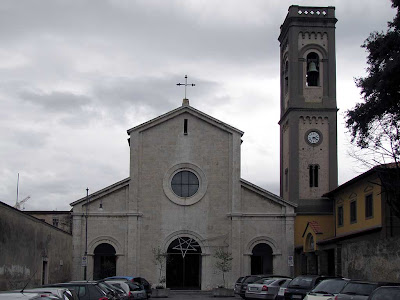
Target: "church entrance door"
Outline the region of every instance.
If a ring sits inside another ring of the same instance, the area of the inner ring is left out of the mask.
[[[95,248],[94,253],[94,258],[93,279],[95,280],[102,279],[107,277],[116,276],[116,252],[113,246],[106,243],[102,243]]]
[[[187,237],[179,237],[170,244],[167,251],[168,255],[166,269],[166,284],[168,288],[175,289],[179,289],[194,290],[201,289],[201,247],[194,239]]]
[[[251,274],[257,275],[258,274],[273,274],[273,259],[272,252],[273,254],[272,248],[268,245],[264,243],[260,243],[255,246],[252,251],[251,262]]]

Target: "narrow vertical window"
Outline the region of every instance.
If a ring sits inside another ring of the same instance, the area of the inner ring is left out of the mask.
[[[309,165],[309,186],[312,187],[318,187],[319,182],[318,175],[319,165]]]
[[[285,191],[288,191],[288,168],[286,168],[285,171]]]
[[[356,223],[357,221],[357,208],[356,204],[357,205],[356,201],[352,201],[351,203],[350,201],[350,223]]]
[[[313,175],[314,179],[314,187],[318,187],[318,171],[319,167],[318,165],[314,165],[314,177]]]
[[[184,134],[187,135],[188,133],[188,119],[184,119]]]
[[[42,276],[41,281],[42,285],[47,284],[48,278],[48,266],[47,259],[43,259],[42,264]]]
[[[336,252],[336,276],[342,276],[342,247],[341,245],[337,245]]]
[[[343,206],[339,206],[338,208],[337,217],[337,222],[339,227],[343,226]]]
[[[373,198],[372,194],[370,194],[365,197],[365,218],[372,218],[373,216]]]

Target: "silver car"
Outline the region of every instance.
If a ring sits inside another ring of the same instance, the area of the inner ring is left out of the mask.
[[[261,279],[253,283],[248,284],[247,289],[245,293],[245,299],[275,299],[278,293],[281,286],[293,279],[289,278],[270,277],[272,278],[267,278]]]
[[[130,281],[122,280],[106,280],[105,282],[111,285],[121,289],[124,290],[127,295],[127,299],[146,299],[148,298],[146,292],[146,291],[143,286],[137,284]]]

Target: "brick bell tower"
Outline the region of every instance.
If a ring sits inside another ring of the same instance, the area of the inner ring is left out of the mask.
[[[280,195],[285,199],[298,204],[297,216],[329,213],[333,213],[329,202],[321,196],[337,187],[337,119],[336,86],[335,37],[335,25],[337,21],[334,7],[314,7],[290,6],[278,39],[280,43],[281,112],[279,124],[280,128]]]

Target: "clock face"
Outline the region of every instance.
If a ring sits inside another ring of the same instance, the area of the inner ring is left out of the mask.
[[[320,137],[319,133],[315,131],[312,131],[308,134],[307,139],[310,144],[316,144],[320,141]]]

